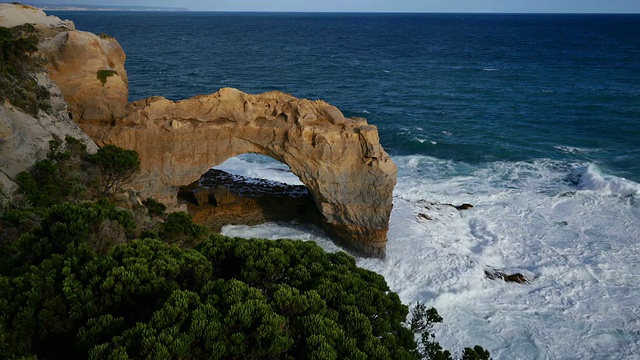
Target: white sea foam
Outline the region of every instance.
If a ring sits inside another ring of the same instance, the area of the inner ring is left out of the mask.
[[[481,70],[486,71],[490,71],[490,72],[494,71],[498,71],[501,69],[495,68],[484,68]]]
[[[577,147],[567,146],[554,146],[554,148],[562,152],[572,154],[583,154],[593,151],[595,151],[590,149]]]
[[[588,170],[581,178],[579,185],[580,190],[596,192],[605,195],[614,195],[624,197],[638,197],[640,194],[640,184],[621,178],[604,174],[602,172],[596,165],[589,165]]]
[[[255,178],[260,178],[275,181],[292,185],[303,185],[298,177],[292,173],[287,165],[279,162],[269,157],[256,154],[245,154],[234,157],[215,167],[214,168],[238,175]]]
[[[386,259],[358,259],[358,265],[380,273],[406,304],[422,301],[437,308],[445,322],[437,327],[438,340],[446,347],[459,352],[466,346],[478,344],[490,349],[494,359],[633,359],[640,351],[640,245],[640,207],[623,198],[637,197],[640,184],[605,174],[594,165],[546,160],[527,162],[495,162],[482,167],[424,156],[403,156],[394,158],[399,170],[390,225]],[[340,249],[316,229],[291,225],[266,224],[255,227],[225,227],[224,232],[229,235],[252,237],[314,239],[329,252]],[[488,268],[498,268],[510,273],[519,272],[533,280],[525,285],[485,279],[483,272]],[[444,203],[475,205],[471,210],[459,211]],[[271,174],[268,167],[256,173]]]

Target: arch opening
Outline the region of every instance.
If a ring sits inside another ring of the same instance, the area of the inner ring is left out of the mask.
[[[178,195],[178,202],[186,205],[189,213],[196,223],[207,226],[218,232],[226,225],[256,225],[268,222],[292,222],[309,223],[321,226],[322,217],[309,190],[296,175],[291,172],[289,166],[268,156],[256,153],[246,153],[229,158],[221,164],[211,168],[197,180],[190,184],[179,188]]]

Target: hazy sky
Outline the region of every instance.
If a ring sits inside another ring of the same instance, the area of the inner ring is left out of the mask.
[[[640,13],[640,0],[39,0],[40,3],[134,5],[172,6],[185,7],[191,10],[214,11],[315,11],[348,12],[496,12],[631,12]]]

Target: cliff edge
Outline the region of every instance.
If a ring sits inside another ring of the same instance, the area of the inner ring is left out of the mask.
[[[62,92],[43,69],[36,66],[33,73],[27,75],[26,81],[33,82],[32,87],[45,94],[46,111],[35,107],[28,111],[5,99],[0,104],[0,184],[7,189],[15,189],[14,177],[20,172],[27,170],[37,162],[45,158],[49,150],[49,141],[55,139],[63,139],[67,136],[72,136],[84,142],[90,152],[97,150],[95,142],[84,133],[77,124],[69,119],[67,106]],[[40,10],[26,5],[0,4],[0,27],[11,28],[24,24],[33,24],[33,30],[39,39],[40,52],[46,46],[50,38],[56,34],[74,29],[73,23],[52,16],[48,16]],[[22,92],[25,98],[32,97],[32,102],[36,102],[36,95],[24,89],[16,79],[11,79],[9,73],[3,74],[2,86],[8,87],[1,93],[16,92]]]

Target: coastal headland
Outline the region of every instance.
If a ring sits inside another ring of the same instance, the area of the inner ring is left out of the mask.
[[[377,129],[362,118],[346,118],[339,109],[321,100],[300,99],[281,92],[269,92],[257,95],[248,94],[234,88],[223,88],[214,94],[197,96],[176,102],[159,96],[128,102],[128,77],[124,66],[126,56],[116,39],[106,34],[97,34],[76,30],[73,23],[56,18],[30,6],[2,4],[0,8],[0,25],[7,27],[28,23],[35,26],[41,38],[39,50],[48,71],[39,76],[62,94],[67,111],[61,108],[55,115],[55,123],[75,123],[99,146],[110,144],[137,151],[140,157],[140,172],[131,185],[142,198],[154,197],[174,209],[179,208],[177,193],[179,188],[193,183],[212,167],[240,154],[253,153],[266,155],[287,165],[306,187],[319,214],[317,223],[336,241],[364,254],[375,256],[384,256],[397,168],[380,144]],[[24,161],[5,174],[8,178],[33,164]],[[42,155],[42,149],[33,150],[33,163]]]

